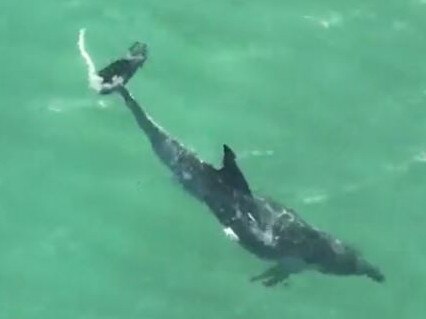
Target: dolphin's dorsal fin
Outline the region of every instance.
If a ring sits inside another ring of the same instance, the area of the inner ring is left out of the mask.
[[[251,191],[247,182],[243,174],[238,166],[236,162],[236,156],[234,152],[228,145],[224,144],[223,147],[223,166],[220,170],[220,174],[221,173],[225,183],[226,183],[235,189],[247,195],[251,196]]]

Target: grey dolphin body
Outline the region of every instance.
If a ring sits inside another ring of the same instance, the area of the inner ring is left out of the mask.
[[[223,152],[223,164],[220,170],[203,161],[195,154],[170,135],[149,116],[124,86],[118,86],[115,91],[121,95],[136,121],[149,140],[154,151],[161,161],[171,170],[185,190],[201,201],[205,203],[223,226],[232,230],[238,238],[239,245],[262,259],[274,262],[274,266],[252,279],[261,280],[267,286],[272,286],[286,279],[291,273],[295,273],[307,268],[313,268],[323,273],[339,275],[365,275],[378,282],[384,281],[384,277],[380,270],[368,262],[356,251],[346,244],[330,235],[308,224],[295,212],[282,206],[273,200],[252,193],[246,179],[236,163],[236,157],[230,146],[224,145]],[[135,70],[122,70],[119,72],[133,74]]]

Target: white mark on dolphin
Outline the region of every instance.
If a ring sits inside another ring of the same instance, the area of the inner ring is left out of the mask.
[[[233,241],[238,241],[239,239],[239,238],[232,229],[231,227],[226,227],[228,228],[224,228],[223,230],[226,236],[227,237]]]
[[[183,171],[182,176],[184,180],[191,180],[192,178],[192,174],[186,171]]]

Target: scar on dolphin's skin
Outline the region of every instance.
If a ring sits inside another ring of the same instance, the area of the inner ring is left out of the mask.
[[[195,198],[207,205],[213,214],[228,234],[245,249],[260,258],[273,263],[271,267],[261,274],[252,278],[253,281],[260,280],[267,286],[272,286],[285,281],[290,275],[308,269],[314,269],[325,274],[366,276],[377,282],[383,282],[385,278],[380,269],[369,262],[357,251],[337,238],[308,224],[300,215],[269,198],[253,192],[237,161],[236,152],[228,145],[224,143],[222,167],[217,168],[201,159],[153,120],[139,104],[125,86],[138,69],[142,68],[147,59],[147,45],[136,41],[126,56],[113,62],[96,73],[101,80],[101,87],[96,91],[102,94],[114,93],[120,95],[139,127],[147,138],[154,152],[163,164],[167,166],[185,190]]]

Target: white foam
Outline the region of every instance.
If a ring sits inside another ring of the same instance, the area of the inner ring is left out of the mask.
[[[40,103],[44,107],[51,112],[58,113],[67,112],[74,109],[86,108],[91,102],[86,99],[75,99],[59,97],[53,97],[46,101],[42,100],[40,101],[34,100],[34,107],[39,107]]]
[[[392,28],[397,31],[402,31],[407,30],[409,26],[407,22],[400,20],[394,20],[392,23]]]
[[[107,103],[103,100],[98,100],[97,103],[100,109],[101,108],[106,108],[108,107]]]
[[[325,16],[321,16],[305,15],[302,17],[305,19],[311,21],[316,24],[320,27],[326,29],[333,27],[341,26],[343,19],[342,15],[336,12],[333,12],[329,14]]]
[[[385,169],[389,171],[396,172],[404,172],[408,170],[410,166],[411,163],[409,162],[403,162],[395,164],[389,163],[384,165]]]
[[[415,162],[426,162],[426,151],[425,151],[423,152],[422,152],[415,156],[414,159]]]
[[[90,55],[86,49],[85,42],[85,29],[83,28],[79,30],[79,32],[78,47],[81,55],[87,67],[88,75],[89,87],[90,87],[95,90],[95,91],[100,92],[102,88],[102,78],[97,75],[95,65]]]
[[[49,105],[51,106],[48,106],[48,110],[53,112],[55,113],[59,113],[63,112],[63,109],[59,107],[53,105]]]
[[[251,150],[249,151],[245,151],[243,152],[238,156],[240,159],[252,157],[270,157],[274,155],[275,154],[274,150]]]
[[[328,195],[326,193],[322,192],[317,192],[319,193],[314,193],[307,195],[303,196],[302,199],[303,203],[308,205],[321,203],[327,200],[328,199]]]

